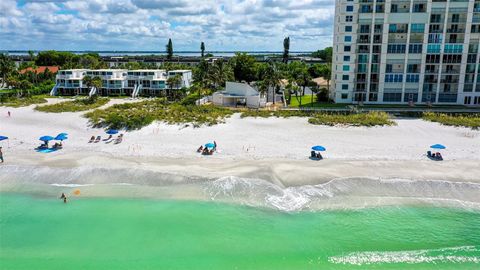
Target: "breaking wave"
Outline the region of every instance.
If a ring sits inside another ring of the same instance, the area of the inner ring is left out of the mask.
[[[348,178],[334,179],[324,184],[284,187],[262,179],[245,178],[229,176],[216,179],[212,178],[168,173],[138,168],[122,168],[110,169],[89,167],[61,168],[22,166],[3,166],[0,170],[0,191],[39,192],[31,188],[18,188],[24,186],[40,185],[43,190],[58,188],[51,192],[58,192],[59,188],[82,188],[93,192],[81,192],[95,196],[115,196],[115,191],[120,191],[119,196],[151,197],[162,199],[189,199],[210,200],[261,207],[290,212],[291,211],[334,209],[344,208],[348,209],[387,205],[417,204],[422,203],[473,209],[480,209],[480,184],[474,183],[425,180],[362,178]]]
[[[356,252],[348,254],[344,256],[334,256],[329,258],[329,262],[336,264],[363,265],[399,263],[413,264],[424,263],[429,263],[433,264],[442,263],[469,263],[480,264],[480,249],[474,246],[459,246],[461,247],[456,247],[437,249],[432,249],[408,251],[382,252]]]

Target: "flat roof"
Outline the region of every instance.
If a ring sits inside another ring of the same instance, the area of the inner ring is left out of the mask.
[[[160,69],[139,69],[135,70],[128,70],[128,72],[166,72],[166,70]]]

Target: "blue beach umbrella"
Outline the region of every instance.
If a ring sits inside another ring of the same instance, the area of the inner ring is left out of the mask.
[[[114,129],[110,129],[106,131],[107,134],[112,135],[116,134],[120,131]]]
[[[59,140],[61,141],[66,140],[68,139],[67,135],[66,135],[63,133],[60,134],[55,137],[55,140]]]
[[[317,151],[326,151],[326,148],[322,146],[318,146],[320,145],[312,147],[312,150]]]
[[[209,143],[205,144],[205,147],[208,148],[214,148],[215,146],[216,145],[212,143]]]
[[[0,136],[0,141],[6,140],[9,138],[5,136]]]
[[[437,144],[430,146],[430,148],[435,149],[446,149],[446,147],[444,145],[440,144]]]
[[[68,136],[68,133],[61,133],[57,135],[57,137],[61,135],[62,136],[66,136],[64,137]]]
[[[41,141],[47,142],[53,140],[55,139],[51,136],[43,136],[38,139]]]

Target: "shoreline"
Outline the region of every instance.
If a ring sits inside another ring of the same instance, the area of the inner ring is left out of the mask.
[[[373,178],[396,179],[433,180],[455,182],[465,182],[480,183],[480,167],[477,160],[447,160],[440,162],[428,160],[391,160],[377,159],[361,160],[325,159],[320,161],[284,159],[278,158],[251,159],[243,158],[213,158],[209,157],[187,158],[137,156],[125,156],[119,157],[110,153],[95,152],[59,153],[54,156],[48,156],[35,153],[34,155],[24,152],[12,154],[9,158],[16,161],[12,163],[4,163],[3,166],[22,166],[73,169],[80,167],[88,167],[98,169],[129,169],[149,171],[153,173],[163,173],[194,178],[220,178],[229,176],[264,180],[276,184],[281,187],[323,184],[333,179],[350,178]]]

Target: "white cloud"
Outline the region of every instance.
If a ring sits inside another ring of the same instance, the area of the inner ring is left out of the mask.
[[[283,37],[292,36],[292,50],[314,50],[331,45],[334,11],[334,0],[189,0],[25,0],[21,2],[10,0],[0,0],[0,37],[4,42],[0,43],[0,49],[50,49],[73,50],[163,50],[168,38],[173,38],[175,50],[198,50],[200,41],[205,41],[208,50],[281,50]]]

